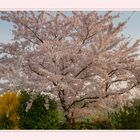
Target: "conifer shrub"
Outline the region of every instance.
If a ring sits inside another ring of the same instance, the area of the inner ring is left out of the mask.
[[[111,120],[112,124],[115,128],[116,129],[140,129],[140,100],[136,100],[134,101],[132,106],[126,106],[126,105],[121,109],[117,112],[113,112],[108,114],[109,119]]]
[[[30,109],[26,113],[26,103],[31,97],[30,93],[26,92],[27,91],[22,91],[20,97],[20,106],[19,110],[20,118],[20,128],[23,129],[59,129],[60,123],[59,117],[59,113],[57,107],[57,105],[55,101],[50,99],[49,97],[41,95],[38,95],[34,100]],[[44,106],[45,102],[45,98],[49,98],[48,99],[49,108],[47,110],[46,107]]]

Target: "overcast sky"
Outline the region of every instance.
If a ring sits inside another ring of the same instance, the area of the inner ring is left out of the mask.
[[[126,29],[124,29],[123,33],[127,36],[131,36],[132,39],[136,39],[140,38],[140,11],[136,11],[131,18],[127,24]],[[12,37],[12,32],[11,34],[12,26],[10,23],[2,21],[0,21],[0,43],[5,43],[10,42],[10,41]],[[118,21],[117,19],[115,22],[122,21],[128,18],[132,13],[132,11],[123,11],[122,13],[121,11],[121,15]],[[102,13],[101,11],[100,13]],[[115,11],[114,13],[116,13]]]

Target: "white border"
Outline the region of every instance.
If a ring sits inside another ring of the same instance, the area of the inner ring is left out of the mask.
[[[25,131],[0,131],[0,139],[5,140],[139,140],[140,138],[140,131],[132,131],[113,131],[101,130],[103,131],[98,130],[94,131],[95,130],[89,131],[84,130],[80,131],[65,131],[67,130],[61,131],[39,131],[27,130]]]
[[[102,8],[107,9],[123,8],[121,9],[127,8],[131,8],[135,9],[136,8],[140,8],[140,1],[138,0],[0,0],[0,8],[12,9],[17,8],[22,9],[20,8],[30,9],[32,6],[32,8],[55,9],[59,9],[57,8],[66,9],[83,9],[88,8],[93,9],[98,9]]]
[[[109,10],[114,11],[127,11],[125,12],[129,11],[127,12],[132,11],[139,11],[140,13],[140,7],[138,8],[1,8],[1,4],[0,7],[0,11],[94,11],[92,10],[97,11],[111,11]]]

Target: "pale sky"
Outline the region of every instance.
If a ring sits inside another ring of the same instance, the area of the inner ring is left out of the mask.
[[[136,39],[140,38],[140,11],[136,11],[130,19],[127,24],[126,29],[124,29],[123,33],[125,33],[123,34],[127,36],[131,36],[131,38],[135,40]],[[12,25],[9,23],[4,21],[0,21],[0,43],[5,43],[10,42],[12,38],[12,34],[11,29],[12,31]],[[113,21],[116,22],[123,21],[129,17],[132,13],[132,11],[122,11],[119,20]],[[115,11],[112,13],[116,13]],[[99,12],[102,13],[104,12]]]

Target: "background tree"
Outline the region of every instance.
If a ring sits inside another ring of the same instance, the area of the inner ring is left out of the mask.
[[[67,121],[72,122],[75,108],[79,108],[80,110],[90,104],[96,102],[100,102],[111,96],[117,96],[126,93],[138,85],[140,81],[139,74],[139,60],[137,59],[138,53],[139,40],[130,44],[130,39],[123,36],[121,33],[127,22],[127,20],[116,25],[114,25],[114,19],[118,19],[120,15],[119,14],[113,15],[111,11],[105,13],[102,15],[95,11],[87,12],[78,11],[80,12],[72,11],[69,15],[65,12],[50,12],[40,11],[36,12],[30,11],[11,11],[9,12],[1,12],[0,20],[5,20],[13,23],[13,30],[12,30],[14,37],[12,43],[0,45],[0,52],[2,57],[0,59],[0,77],[8,80],[8,84],[1,84],[2,90],[10,90],[27,89],[33,91],[40,92],[42,91],[47,92],[59,102],[63,110]]]

